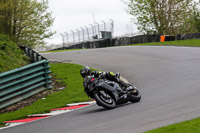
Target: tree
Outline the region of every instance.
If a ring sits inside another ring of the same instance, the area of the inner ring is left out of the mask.
[[[194,27],[196,30],[196,32],[200,32],[200,12],[199,8],[198,8],[200,3],[195,3],[194,6],[193,15],[194,13],[193,18],[194,21],[193,22]]]
[[[146,34],[150,34],[154,33],[161,34],[175,35],[180,32],[184,33],[188,31],[191,27],[189,25],[185,26],[187,21],[190,20],[191,16],[193,16],[193,10],[194,4],[193,0],[127,0],[129,1],[125,3],[128,5],[128,10],[127,8],[128,13],[136,17],[136,19],[134,19],[135,24],[137,24],[140,31]],[[180,29],[182,28],[180,27],[186,27],[184,29]]]
[[[51,16],[51,12],[48,11],[48,0],[40,0],[40,3],[36,0],[0,0],[0,29],[0,33],[6,34],[10,36],[11,39],[19,45],[34,47],[37,45],[44,45],[44,39],[50,37],[56,32],[52,32],[50,28],[52,25],[54,20]]]

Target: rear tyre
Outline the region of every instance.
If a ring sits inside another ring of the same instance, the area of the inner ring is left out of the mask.
[[[132,103],[139,102],[141,100],[141,96],[139,91],[136,89],[132,92],[130,92],[130,100]]]
[[[98,105],[102,106],[107,109],[111,109],[115,108],[116,104],[116,103],[112,96],[107,92],[102,89],[100,90],[98,90],[93,92],[94,98],[98,104]]]

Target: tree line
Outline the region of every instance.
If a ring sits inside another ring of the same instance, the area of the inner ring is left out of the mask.
[[[195,0],[125,0],[122,1],[126,3],[128,7],[127,11],[128,13],[129,14],[133,16],[133,22],[138,26],[138,30],[143,33],[146,34],[155,34],[172,35],[188,33],[196,32],[200,32],[200,15],[199,4],[200,2]]]
[[[0,34],[4,34],[9,36],[11,40],[18,44],[19,45],[33,47],[33,48],[37,45],[43,45],[45,44],[44,39],[47,38],[51,37],[55,32],[51,31],[51,27],[54,21],[54,17],[53,19],[52,14],[48,9],[48,0],[39,0],[41,1],[35,0],[0,0]]]

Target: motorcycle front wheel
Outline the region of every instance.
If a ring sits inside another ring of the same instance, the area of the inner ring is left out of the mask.
[[[130,94],[130,100],[132,103],[139,102],[141,100],[141,96],[139,91],[136,89],[134,90],[132,91],[134,92],[130,92],[129,96]]]
[[[93,92],[94,98],[96,101],[98,105],[102,106],[107,109],[111,109],[115,108],[116,104],[116,103],[112,96],[106,91],[102,89],[99,89]]]

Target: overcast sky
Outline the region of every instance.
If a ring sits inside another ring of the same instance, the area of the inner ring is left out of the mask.
[[[113,21],[114,19],[114,34],[115,36],[119,36],[125,34],[125,33],[129,33],[128,26],[133,28],[132,29],[137,33],[137,29],[135,25],[130,23],[131,19],[130,20],[131,16],[127,14],[125,10],[128,7],[120,0],[49,0],[49,10],[52,11],[52,15],[55,19],[52,29],[57,32],[51,39],[45,40],[50,44],[60,44],[62,43],[62,39],[60,33],[62,33],[82,27],[87,26],[94,23],[94,18],[97,23],[102,23],[101,21],[109,22],[111,18]]]

